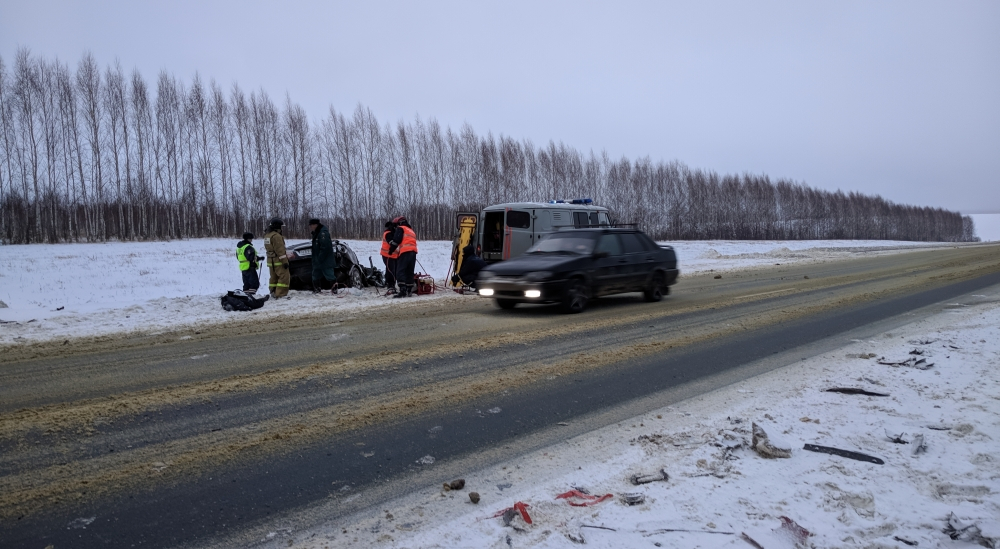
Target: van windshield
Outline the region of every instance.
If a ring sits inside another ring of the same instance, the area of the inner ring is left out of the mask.
[[[555,253],[559,253],[587,255],[592,253],[594,246],[594,240],[592,235],[568,234],[555,233],[538,242],[526,252],[530,254]]]

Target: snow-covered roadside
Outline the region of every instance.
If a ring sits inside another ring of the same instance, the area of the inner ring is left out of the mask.
[[[330,548],[354,546],[395,548],[468,547],[619,547],[751,547],[778,548],[807,547],[998,547],[1000,537],[1000,293],[995,288],[915,322],[844,346],[716,391],[566,441],[484,471],[469,472],[460,491],[429,487],[366,513],[304,532],[281,531],[268,535],[268,547]],[[768,434],[773,445],[791,448],[791,458],[764,459],[750,447],[754,422]],[[864,453],[885,461],[879,464],[804,450],[807,443]],[[574,489],[608,499],[578,508],[570,503],[591,503],[582,497],[556,498]],[[634,474],[654,476],[664,469],[669,478],[636,485],[629,480]],[[856,388],[889,396],[872,396],[826,392],[829,388]],[[522,501],[531,525],[515,510],[503,513]],[[475,491],[482,497],[478,504],[470,503],[469,493]],[[623,502],[627,496],[642,501],[632,506]],[[926,448],[917,450],[918,436]],[[944,532],[951,528],[957,542]],[[442,462],[418,467],[442,467]],[[881,364],[908,361],[909,365]]]
[[[306,292],[292,292],[292,300],[270,302],[254,313],[227,313],[221,309],[218,298],[227,290],[242,286],[235,258],[236,239],[199,239],[167,242],[0,246],[0,344],[22,343],[133,332],[152,333],[223,323],[247,314],[263,320],[293,315],[324,314],[338,315],[358,309],[392,305],[391,300],[377,295],[373,289],[344,292],[336,298],[328,295],[316,296]],[[711,271],[726,271],[766,265],[835,260],[869,254],[895,253],[944,244],[874,241],[686,241],[670,243],[677,249],[682,275]],[[443,284],[450,265],[450,241],[425,241],[420,243],[417,271],[427,273]],[[370,256],[379,268],[379,241],[346,241],[366,265]],[[463,299],[450,291],[417,299]],[[261,282],[266,284],[268,273],[264,268]],[[259,250],[264,246],[258,239],[255,243]]]

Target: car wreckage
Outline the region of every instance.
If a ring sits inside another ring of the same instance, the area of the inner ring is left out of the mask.
[[[335,270],[338,286],[359,288],[368,287],[385,287],[385,281],[383,272],[374,266],[370,257],[368,257],[369,267],[361,265],[356,254],[345,242],[338,240],[332,240],[337,266]],[[290,290],[313,290],[311,251],[311,242],[305,242],[288,247],[290,278]],[[333,283],[329,281],[323,280],[322,289],[330,289]]]

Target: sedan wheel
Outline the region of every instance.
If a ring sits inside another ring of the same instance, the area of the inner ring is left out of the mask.
[[[649,287],[644,290],[644,296],[647,302],[657,302],[662,299],[664,291],[664,279],[662,274],[658,273],[653,276]]]
[[[562,305],[563,311],[567,313],[574,314],[582,312],[586,308],[588,300],[588,290],[583,280],[576,279],[571,282]]]
[[[350,283],[352,287],[357,288],[364,288],[364,280],[359,268],[356,267],[351,270],[350,277]]]

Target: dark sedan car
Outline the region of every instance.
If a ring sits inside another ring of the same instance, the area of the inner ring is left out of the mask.
[[[367,267],[361,265],[354,251],[344,242],[337,240],[333,240],[333,246],[337,261],[337,281],[340,287],[362,288],[366,286],[384,287],[384,280],[381,271],[373,266]],[[306,242],[288,247],[290,261],[289,265],[291,278],[290,283],[290,289],[297,290],[313,290],[312,279],[311,242]],[[331,289],[332,283],[324,280],[323,289]]]
[[[578,313],[585,309],[589,299],[598,296],[625,292],[642,291],[647,301],[658,301],[669,292],[669,286],[676,282],[678,275],[676,255],[672,247],[659,245],[639,230],[622,228],[595,228],[556,232],[538,242],[523,255],[510,260],[492,264],[478,274],[479,295],[495,299],[499,308],[510,309],[520,303],[560,303],[565,312]]]

